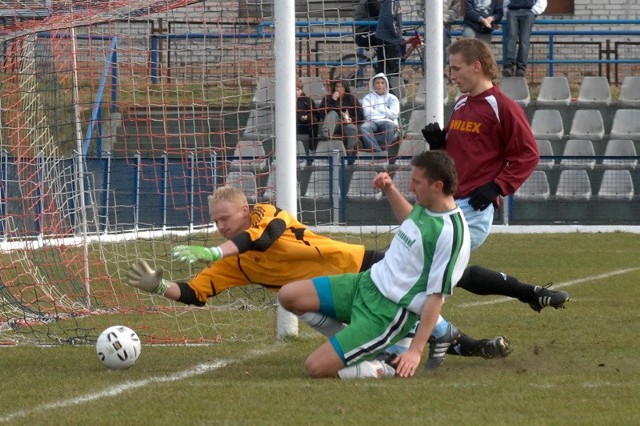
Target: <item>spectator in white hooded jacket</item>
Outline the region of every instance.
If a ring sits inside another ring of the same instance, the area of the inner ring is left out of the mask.
[[[362,101],[362,109],[365,120],[360,127],[360,137],[364,150],[373,150],[374,152],[387,151],[398,135],[398,119],[400,112],[400,104],[398,98],[389,91],[389,85],[388,80],[384,73],[379,73],[371,78],[369,87],[372,91],[364,97]]]

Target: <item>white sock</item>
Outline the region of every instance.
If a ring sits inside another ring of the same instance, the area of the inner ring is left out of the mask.
[[[351,366],[345,367],[338,371],[338,375],[342,380],[349,379],[376,378],[386,378],[395,376],[395,370],[389,365],[378,360],[374,360],[372,361],[363,361],[357,364]]]
[[[344,324],[337,320],[333,318],[327,316],[318,312],[308,312],[298,317],[303,321],[315,330],[327,337],[331,337],[344,328]]]

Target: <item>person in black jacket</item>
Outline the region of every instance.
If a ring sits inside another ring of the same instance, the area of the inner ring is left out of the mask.
[[[318,128],[318,122],[319,124],[317,107],[314,100],[306,94],[303,89],[303,84],[302,80],[298,79],[296,85],[296,122],[298,136],[303,134],[308,136],[308,144],[306,150],[306,154],[310,156],[314,155],[317,146]]]
[[[325,95],[318,109],[318,115],[323,121],[321,129],[320,139],[325,140],[331,139],[335,134],[342,138],[348,156],[354,156],[358,145],[358,127],[361,123],[363,119],[362,107],[356,96],[351,93],[348,83],[344,80],[335,80],[330,83],[331,90],[329,94]]]
[[[503,0],[466,0],[465,13],[463,23],[463,37],[472,38],[477,38],[491,45],[491,36],[494,29],[496,29],[503,16]]]

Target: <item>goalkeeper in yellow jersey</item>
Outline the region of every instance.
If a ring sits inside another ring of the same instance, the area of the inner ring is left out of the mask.
[[[175,260],[192,263],[200,260],[211,263],[188,282],[174,282],[164,278],[162,268],[154,270],[142,259],[135,263],[129,269],[129,284],[141,290],[162,295],[168,299],[203,307],[209,297],[215,296],[230,287],[257,284],[276,291],[284,285],[293,281],[328,275],[364,271],[384,257],[384,252],[367,250],[363,245],[342,242],[314,233],[287,212],[269,204],[257,204],[251,209],[242,191],[229,187],[220,187],[208,199],[210,215],[218,230],[228,240],[216,247],[188,246],[177,246],[171,251]],[[442,319],[436,329],[441,335],[454,334],[453,339],[449,337],[445,348],[439,347],[435,340],[430,349],[427,368],[436,368],[442,361],[444,353],[450,348],[449,353],[467,356],[480,356],[485,358],[504,357],[511,352],[510,342],[502,336],[491,339],[476,340],[462,333],[453,325]],[[322,316],[311,313],[300,318],[328,338],[338,330],[325,327]],[[399,346],[391,347],[390,352],[399,352],[409,345],[406,340]]]

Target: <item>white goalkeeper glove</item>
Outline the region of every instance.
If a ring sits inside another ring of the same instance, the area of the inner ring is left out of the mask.
[[[186,262],[193,263],[199,260],[202,260],[212,262],[220,260],[223,256],[222,249],[219,247],[212,247],[210,248],[199,246],[180,245],[182,246],[177,246],[172,249],[172,255],[173,259],[179,262]]]
[[[170,283],[170,281],[163,279],[163,271],[162,267],[158,267],[158,270],[153,270],[144,260],[140,260],[130,266],[128,274],[128,284],[146,292],[164,295]]]

